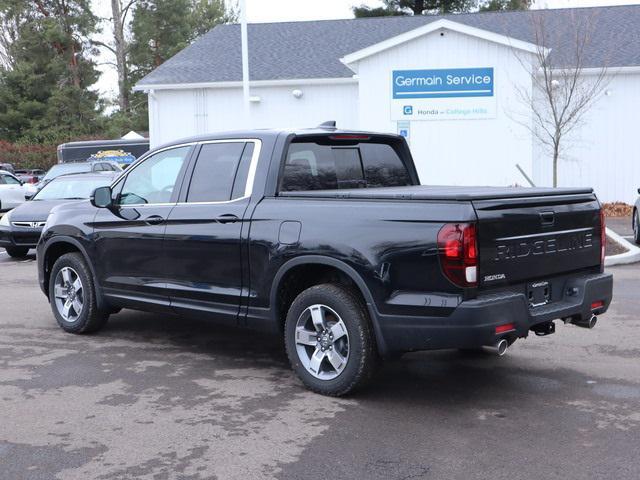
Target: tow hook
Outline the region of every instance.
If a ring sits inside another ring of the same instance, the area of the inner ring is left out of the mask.
[[[505,355],[509,346],[509,342],[505,339],[499,339],[495,344],[491,345],[486,345],[484,348],[488,351],[499,356]]]
[[[532,331],[538,336],[544,336],[549,335],[555,333],[555,325],[552,321],[550,322],[543,323],[534,325],[529,329]]]
[[[582,319],[578,317],[576,318],[571,319],[571,323],[577,326],[590,329],[594,328],[597,322],[597,316],[595,315],[591,315],[591,317],[587,319]]]

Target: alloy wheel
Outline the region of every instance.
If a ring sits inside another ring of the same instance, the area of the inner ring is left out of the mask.
[[[332,380],[339,376],[344,370],[347,364],[349,356],[349,338],[346,326],[338,314],[328,306],[319,304],[309,306],[303,311],[296,324],[295,339],[297,354],[302,364],[308,372],[316,378],[323,380]]]
[[[54,292],[55,302],[57,310],[64,321],[70,323],[74,323],[81,314],[84,303],[84,290],[82,282],[77,272],[72,267],[63,267],[56,276],[54,287]]]

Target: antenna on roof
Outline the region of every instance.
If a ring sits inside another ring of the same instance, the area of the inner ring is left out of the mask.
[[[330,129],[336,129],[336,121],[334,120],[329,120],[331,121],[326,121],[322,123],[317,127],[319,128]]]

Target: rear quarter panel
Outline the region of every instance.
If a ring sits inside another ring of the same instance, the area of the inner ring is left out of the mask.
[[[437,252],[437,233],[445,222],[475,220],[475,214],[470,203],[455,202],[389,201],[342,199],[318,199],[282,197],[263,198],[254,211],[251,223],[249,246],[250,290],[250,307],[269,308],[269,298],[274,278],[285,263],[294,258],[306,255],[322,256],[335,259],[353,268],[361,278],[372,295],[377,310],[381,313],[410,313],[404,306],[389,301],[400,292],[443,292],[460,293],[460,289],[445,279],[441,272]],[[300,222],[300,233],[298,242],[285,244],[278,239],[282,222]],[[438,314],[422,309],[423,314]]]

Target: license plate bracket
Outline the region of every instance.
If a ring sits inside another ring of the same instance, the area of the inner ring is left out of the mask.
[[[527,285],[527,296],[530,307],[534,308],[545,305],[549,303],[551,299],[551,284],[547,281],[537,281],[539,282],[534,282]]]

